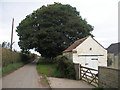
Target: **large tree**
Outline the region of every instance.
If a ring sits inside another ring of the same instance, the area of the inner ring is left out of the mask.
[[[23,20],[21,22],[17,28],[17,30],[19,38],[19,45],[22,50],[25,51],[29,50],[34,48],[37,52],[41,53],[42,56],[47,57],[54,57],[62,53],[63,50],[65,49],[76,40],[80,39],[89,35],[92,35],[91,32],[93,29],[93,27],[89,24],[88,24],[86,20],[81,17],[75,7],[73,7],[67,4],[68,5],[64,5],[60,3],[54,3],[54,4],[43,6],[35,11],[31,14],[26,16],[27,17]]]

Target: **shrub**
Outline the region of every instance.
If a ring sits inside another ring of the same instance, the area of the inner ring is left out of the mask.
[[[57,65],[57,69],[60,73],[62,77],[68,78],[75,79],[75,74],[76,76],[74,65],[71,60],[68,60],[68,58],[64,56],[60,55],[56,57],[55,60],[55,61]]]
[[[2,66],[6,66],[13,63],[20,62],[22,58],[21,59],[21,54],[19,53],[17,53],[8,49],[4,48],[2,48]]]
[[[60,55],[54,58],[54,62],[58,64],[60,62],[64,60],[68,60],[68,58],[62,55]]]
[[[38,65],[39,63],[42,64],[53,64],[54,63],[54,59],[52,58],[47,58],[41,57],[39,60]]]
[[[27,63],[31,62],[30,61],[30,57],[29,56],[25,54],[21,54],[21,61],[26,64]]]
[[[34,54],[24,54],[19,52],[13,51],[12,51],[9,49],[4,48],[0,48],[2,52],[2,67],[3,65],[2,70],[0,67],[0,75],[3,74],[4,75],[15,70],[20,67],[27,63],[28,63],[32,61],[36,58],[36,55]],[[1,65],[1,61],[0,63]]]
[[[31,54],[31,55],[21,53],[19,52],[9,50],[11,49],[2,48],[2,64],[3,68],[5,66],[7,66],[14,63],[20,62],[27,63],[32,61],[33,59],[34,61],[35,55]]]

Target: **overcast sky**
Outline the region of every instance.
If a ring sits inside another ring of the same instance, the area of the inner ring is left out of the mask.
[[[16,30],[16,26],[18,26],[21,21],[22,20],[29,14],[33,12],[35,10],[39,8],[43,5],[52,4],[55,2],[58,2],[64,4],[69,4],[74,7],[76,7],[77,11],[79,11],[81,16],[87,20],[87,22],[93,26],[94,26],[94,29],[92,33],[95,37],[94,38],[101,44],[106,48],[112,43],[114,43],[118,42],[118,1],[120,0],[0,0],[0,43],[2,43],[4,41],[10,42],[11,32],[12,25],[11,27],[12,22],[12,18],[16,19],[15,20],[14,25],[14,37],[13,41],[16,43],[13,46],[14,49],[19,50],[20,50],[19,46],[18,45],[19,38],[15,30]]]

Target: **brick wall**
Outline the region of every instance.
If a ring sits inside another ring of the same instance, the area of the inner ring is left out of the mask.
[[[119,83],[120,79],[120,70],[119,69],[115,69],[106,67],[102,67],[100,66],[98,70],[99,71],[98,75],[99,87],[108,88],[118,88],[119,87],[120,89],[120,81]]]

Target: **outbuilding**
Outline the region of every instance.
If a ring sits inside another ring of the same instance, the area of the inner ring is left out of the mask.
[[[108,67],[118,69],[120,69],[120,59],[119,61],[120,53],[120,42],[116,43],[114,43],[110,45],[107,49],[108,53]]]
[[[67,56],[69,59],[73,61],[73,63],[78,63],[82,65],[83,66],[91,68],[98,70],[98,66],[107,66],[107,50],[99,43],[93,38],[93,37],[90,36],[86,37],[76,41],[70,46],[65,50],[63,51],[63,55]]]

